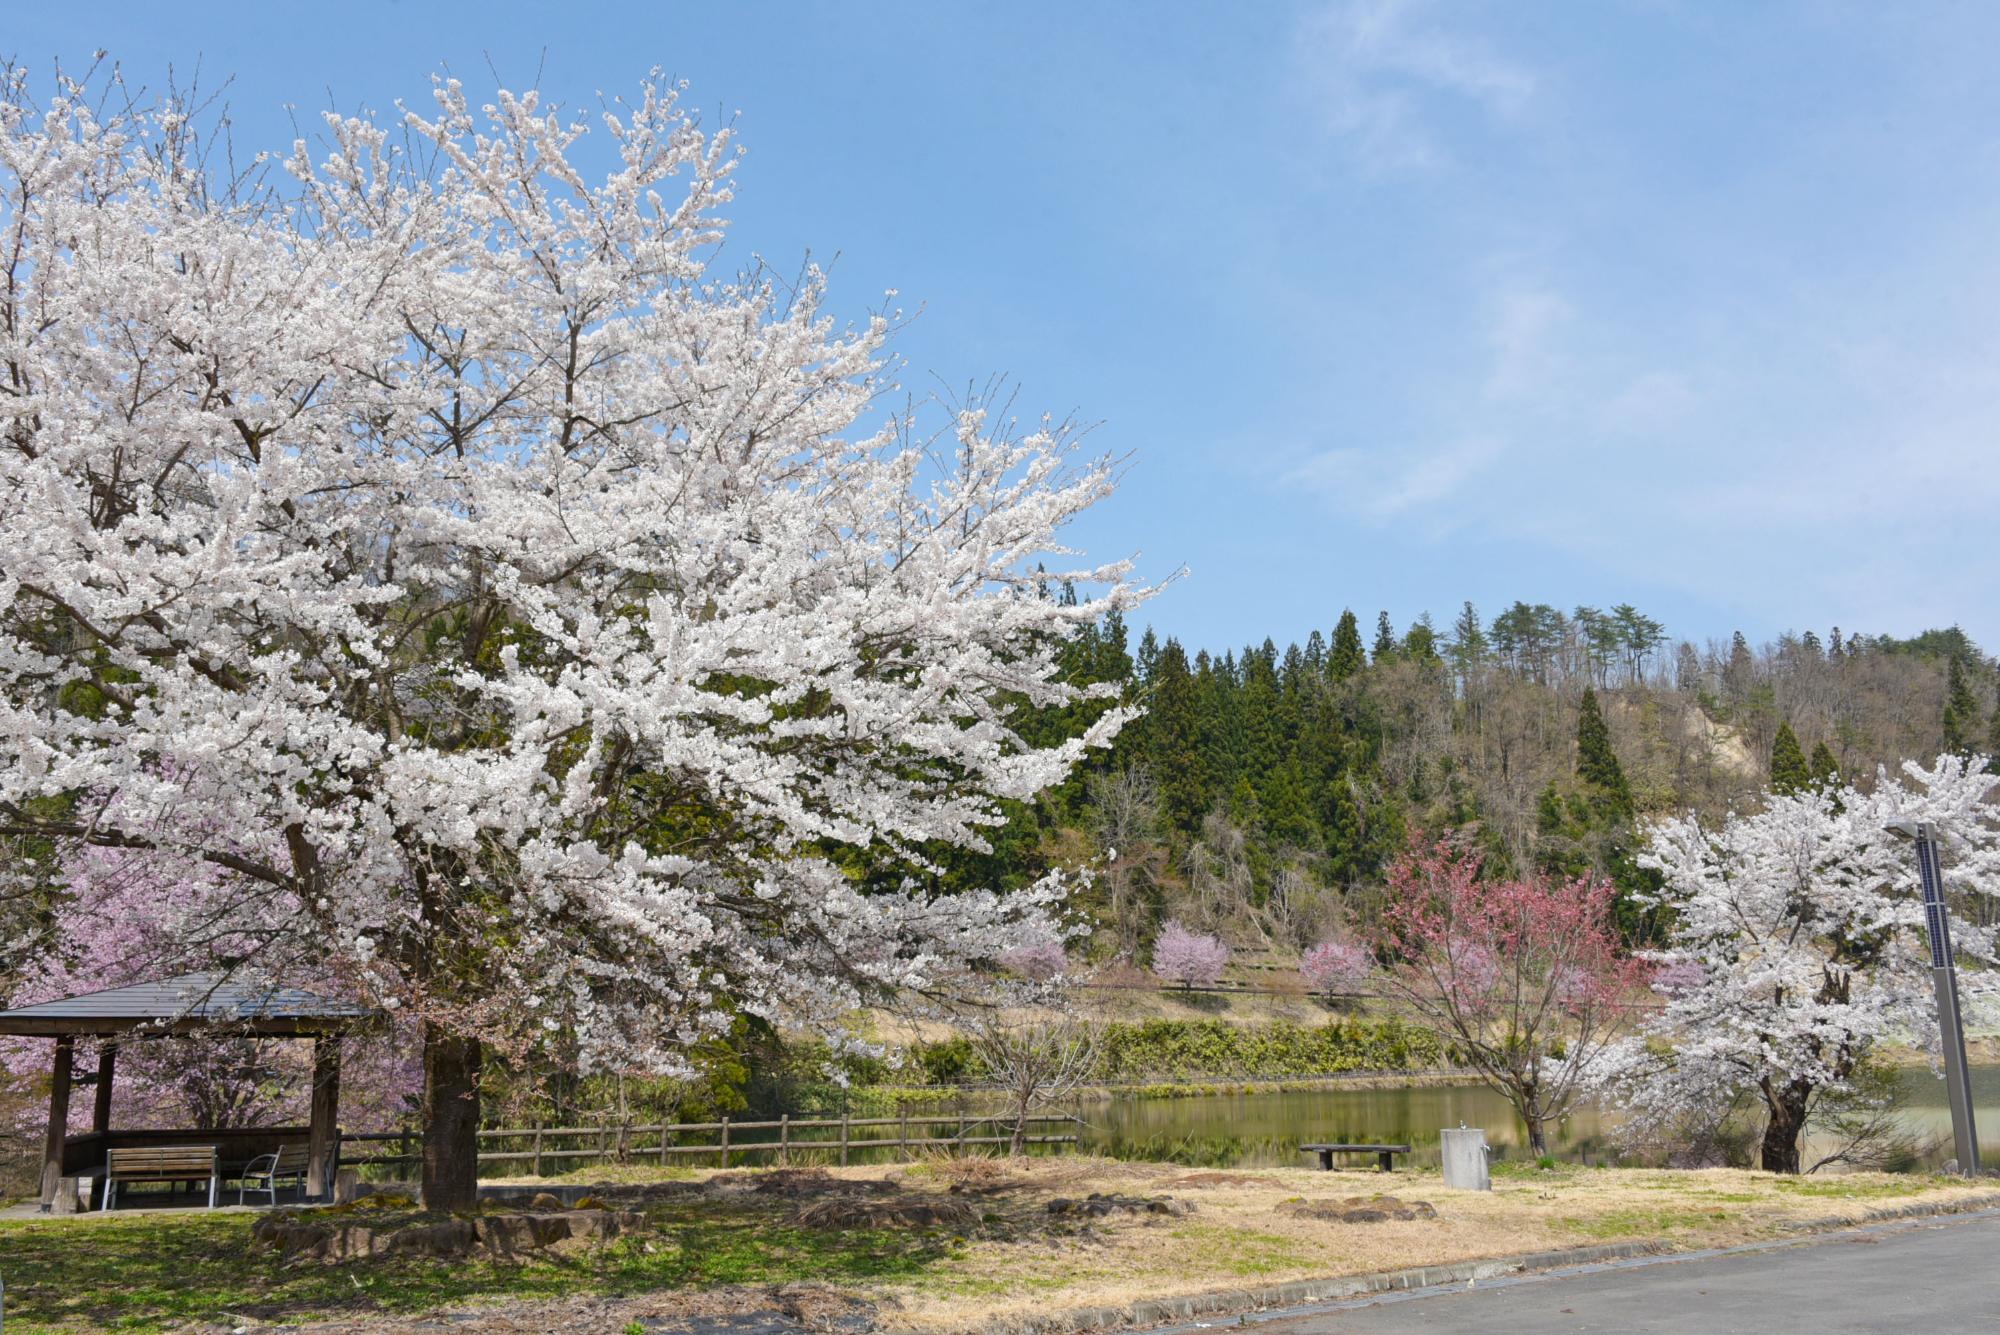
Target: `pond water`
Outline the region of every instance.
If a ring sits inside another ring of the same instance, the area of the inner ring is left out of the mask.
[[[1440,1129],[1462,1125],[1484,1128],[1496,1159],[1527,1157],[1525,1133],[1504,1098],[1481,1085],[1374,1090],[1338,1088],[1304,1091],[1211,1094],[1176,1098],[1117,1097],[1085,1107],[1084,1148],[1116,1157],[1170,1160],[1200,1166],[1299,1166],[1309,1162],[1296,1148],[1301,1141],[1410,1143],[1410,1163],[1429,1166],[1438,1163]],[[1917,1067],[1903,1076],[1908,1096],[1904,1122],[1919,1138],[1935,1143],[1921,1163],[1934,1167],[1950,1156],[1950,1123],[1943,1082]],[[1587,1107],[1570,1116],[1551,1136],[1551,1151],[1561,1159],[1595,1163],[1616,1154],[1616,1116]],[[1974,1068],[1975,1115],[1985,1164],[2000,1165],[2000,1065]]]

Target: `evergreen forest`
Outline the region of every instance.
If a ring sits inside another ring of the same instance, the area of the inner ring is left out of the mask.
[[[1368,632],[1351,609],[1301,643],[1197,651],[1109,616],[1067,650],[1077,680],[1114,683],[1147,713],[1038,805],[1014,807],[988,854],[946,859],[946,877],[1006,886],[1023,884],[1055,865],[1094,865],[1098,874],[1080,906],[1090,917],[1092,955],[1143,964],[1150,937],[1169,916],[1281,957],[1348,930],[1378,894],[1383,866],[1416,833],[1474,838],[1494,871],[1608,876],[1621,891],[1621,926],[1635,941],[1648,935],[1646,915],[1629,900],[1650,876],[1634,859],[1648,816],[1690,810],[1710,815],[1836,776],[1867,783],[1878,767],[1940,753],[2000,753],[2000,672],[1957,627],[1908,638],[1805,630],[1756,646],[1742,634],[1703,645],[1671,638],[1662,624],[1629,605],[1571,610],[1518,602],[1487,619],[1469,602],[1444,629],[1425,616],[1400,631],[1383,612]],[[1032,715],[1021,726],[1039,739],[1080,731],[1100,705]]]

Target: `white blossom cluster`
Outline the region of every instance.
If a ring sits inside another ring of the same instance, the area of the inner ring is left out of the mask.
[[[1927,767],[1906,761],[1899,774],[1879,773],[1873,786],[1774,797],[1756,814],[1730,816],[1716,829],[1687,816],[1656,825],[1641,862],[1665,877],[1658,902],[1670,927],[1654,985],[1664,1002],[1642,1041],[1625,1045],[1610,1066],[1639,1131],[1750,1099],[1781,1120],[1803,1114],[1821,1093],[1845,1088],[1870,1047],[1889,1038],[1936,1046],[1937,1030],[1928,944],[1913,847],[1887,828],[1894,821],[1933,821],[1941,838],[1952,935],[1966,987],[1976,996],[1990,990],[1996,942],[1991,909],[2000,889],[2000,807],[1984,757],[1946,756]]]
[[[1003,798],[1031,798],[1116,734],[1131,711],[1105,705],[1082,739],[1037,749],[1011,728],[1012,710],[1083,699],[1056,671],[1061,644],[1092,619],[1142,598],[1123,563],[1046,572],[1097,592],[1075,605],[1043,595],[1037,566],[1071,559],[1061,531],[1114,486],[1113,462],[1080,457],[1072,431],[1049,421],[1023,431],[961,406],[934,439],[876,404],[893,389],[888,314],[844,330],[822,312],[819,274],[792,286],[711,269],[737,152],[727,131],[707,133],[657,78],[597,118],[614,160],[600,180],[580,166],[587,126],[522,93],[475,108],[456,81],[439,82],[430,115],[325,119],[322,140],[232,184],[178,107],[104,109],[103,91],[62,84],[42,106],[18,73],[0,91],[0,807],[8,828],[226,869],[216,884],[260,924],[282,923],[294,957],[331,956],[380,999],[490,1042],[561,1032],[583,1062],[675,1069],[686,1044],[741,1012],[825,1024],[883,990],[934,988],[1049,926],[1059,878],[1015,895],[935,892],[925,850],[980,847]]]

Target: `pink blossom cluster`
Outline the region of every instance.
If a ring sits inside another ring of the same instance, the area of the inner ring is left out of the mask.
[[[125,850],[85,847],[64,864],[70,896],[58,911],[47,952],[35,959],[8,1002],[21,1005],[214,969],[218,958],[255,956],[251,949],[262,932],[254,916],[243,913],[229,920],[225,873],[196,859],[178,865]],[[218,1035],[143,1039],[119,1047],[112,1110],[114,1126],[252,1126],[304,1121],[310,1091],[311,1045],[306,1041]],[[340,1106],[342,1124],[350,1130],[387,1129],[413,1109],[422,1082],[414,1035],[407,1024],[391,1024],[382,1030],[344,1040]],[[19,1080],[45,1078],[51,1057],[47,1040],[0,1040],[0,1066]],[[364,1000],[331,971],[292,967],[283,967],[278,981],[340,999]],[[93,1070],[98,1056],[94,1041],[77,1045],[76,1070]],[[91,1101],[72,1100],[72,1130],[87,1130]],[[39,1126],[41,1112],[32,1108],[23,1115]]]
[[[1003,968],[1031,982],[1045,983],[1067,974],[1071,967],[1068,955],[1061,941],[1048,932],[1032,932],[1018,944],[1001,953],[996,960]]]
[[[1176,919],[1168,919],[1155,941],[1153,952],[1153,969],[1157,977],[1186,989],[1198,986],[1212,986],[1219,982],[1231,956],[1229,947],[1216,936],[1192,932]]]
[[[1359,990],[1366,982],[1374,967],[1374,961],[1369,951],[1358,943],[1341,940],[1328,940],[1316,945],[1302,957],[1299,968],[1302,979],[1315,992],[1328,995]]]

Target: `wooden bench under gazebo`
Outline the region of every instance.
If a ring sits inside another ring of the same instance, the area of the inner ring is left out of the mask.
[[[54,1038],[54,1056],[40,1195],[43,1212],[67,1213],[80,1207],[74,1183],[85,1176],[101,1182],[115,1149],[121,1163],[171,1167],[186,1155],[163,1155],[161,1151],[213,1150],[210,1202],[219,1182],[239,1178],[260,1159],[303,1146],[306,1153],[304,1192],[309,1199],[329,1196],[338,1144],[339,1039],[378,1015],[367,1008],[300,990],[215,974],[189,974],[0,1011],[0,1035]],[[113,1129],[109,1123],[118,1047],[160,1036],[295,1037],[313,1041],[309,1126],[302,1128]],[[72,1087],[95,1083],[92,1131],[75,1137],[68,1133]],[[72,1066],[78,1038],[100,1041],[96,1075],[78,1080]]]

